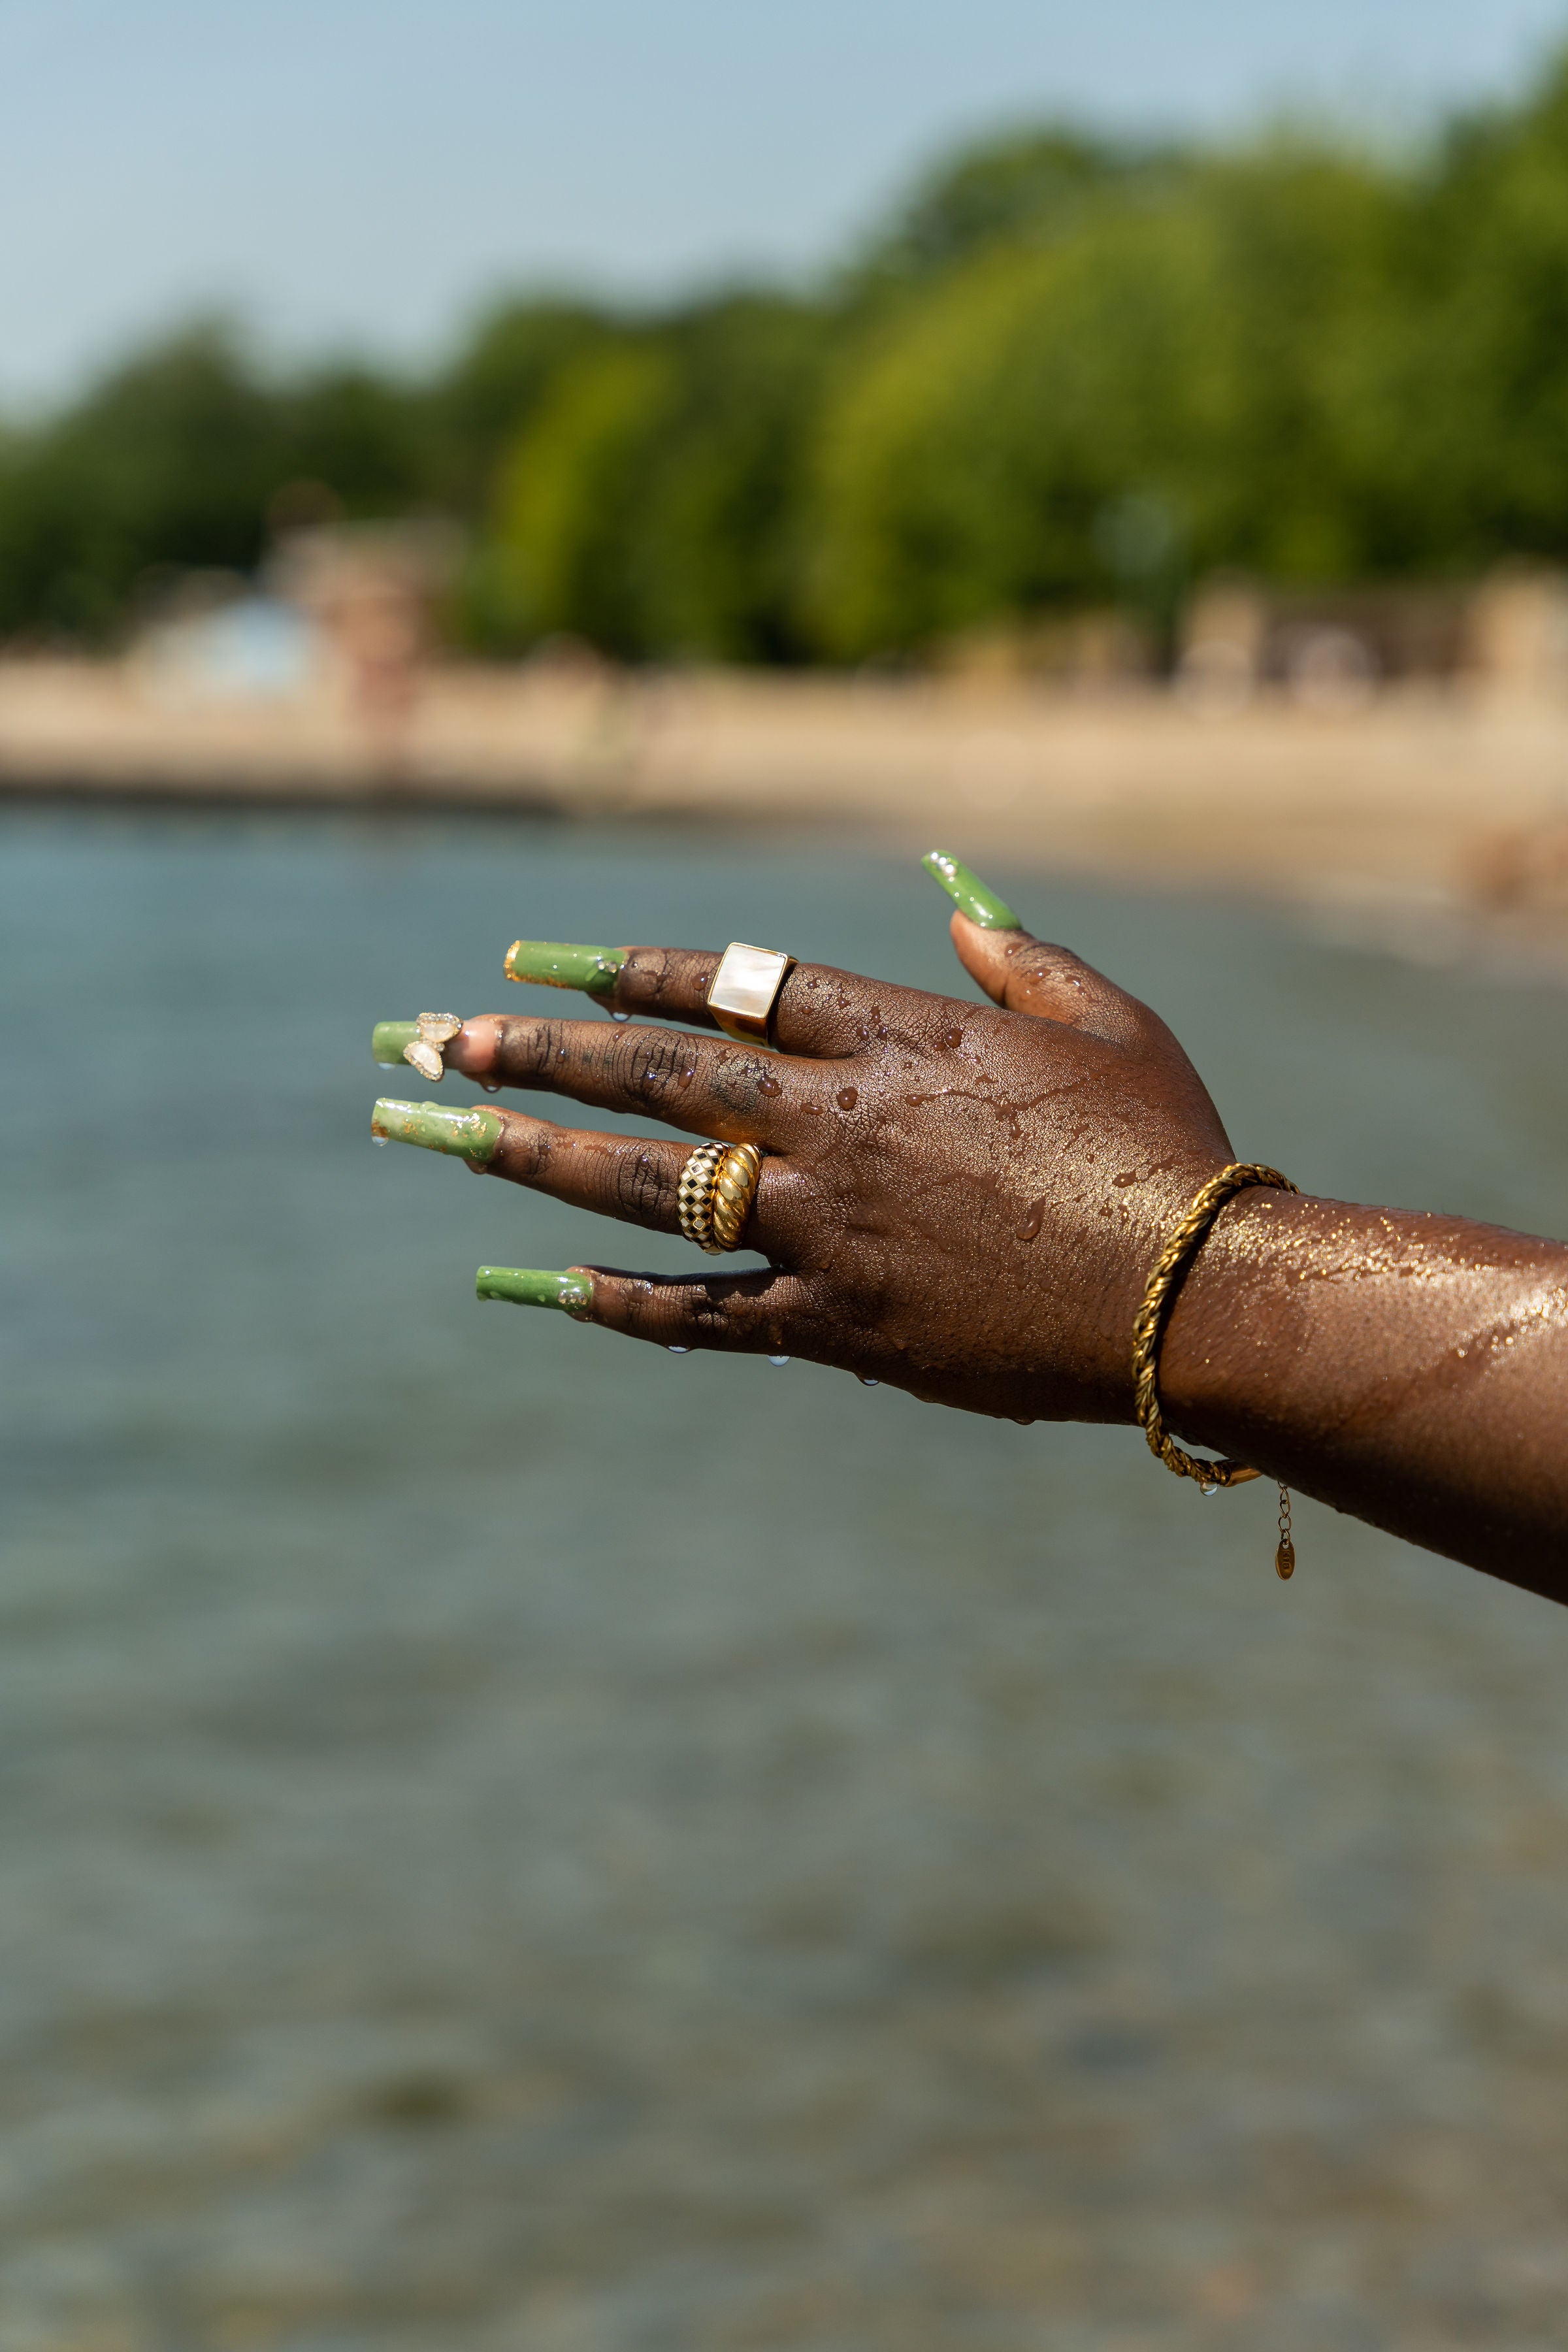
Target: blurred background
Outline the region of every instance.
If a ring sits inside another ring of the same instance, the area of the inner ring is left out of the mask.
[[[1568,1233],[1568,20],[1558,0],[1321,5],[823,7],[294,4],[246,19],[175,1],[13,0],[0,24],[0,965],[9,1150],[1,1165],[0,2352],[1224,2352],[1545,2347],[1567,2341],[1568,1808],[1562,1612],[1302,1503],[1288,1591],[1256,1493],[1200,1502],[1125,1432],[972,1423],[813,1366],[679,1360],[471,1300],[477,1263],[683,1265],[685,1252],[366,1142],[373,1020],[495,1009],[511,937],[783,941],[795,952],[967,994],[916,851],[938,842],[1167,1015],[1209,1077],[1237,1146],[1318,1190]]]

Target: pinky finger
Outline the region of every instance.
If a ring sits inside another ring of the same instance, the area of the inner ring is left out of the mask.
[[[667,1348],[702,1349],[779,1355],[796,1351],[808,1320],[809,1303],[805,1285],[796,1276],[769,1269],[702,1278],[668,1277],[578,1266],[563,1272],[485,1266],[479,1269],[475,1286],[479,1298],[560,1308],[584,1321]]]

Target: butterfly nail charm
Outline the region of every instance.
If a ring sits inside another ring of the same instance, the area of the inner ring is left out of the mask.
[[[458,1017],[450,1014],[427,1012],[417,1015],[417,1035],[403,1048],[403,1058],[430,1082],[438,1083],[444,1076],[443,1045],[459,1032],[463,1024]]]

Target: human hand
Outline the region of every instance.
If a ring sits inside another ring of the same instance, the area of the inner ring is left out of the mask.
[[[1162,1241],[1199,1184],[1234,1156],[1214,1106],[1187,1057],[1159,1017],[1064,949],[1037,941],[963,868],[931,860],[957,905],[951,929],[961,961],[992,1001],[981,1005],[814,965],[792,967],[775,1003],[775,1053],[718,1034],[705,1003],[718,953],[658,947],[573,950],[524,942],[508,961],[514,974],[583,984],[625,1024],[530,1014],[470,1019],[444,1048],[447,1066],[489,1085],[565,1095],[587,1105],[653,1117],[692,1136],[760,1143],[766,1156],[742,1245],[767,1257],[768,1270],[662,1277],[594,1266],[535,1279],[531,1295],[605,1328],[664,1345],[804,1357],[904,1388],[923,1398],[1000,1416],[1130,1421],[1131,1323]],[[678,1231],[677,1190],[689,1143],[589,1132],[487,1105],[463,1115],[425,1107],[387,1131],[456,1152],[484,1171],[632,1223]]]

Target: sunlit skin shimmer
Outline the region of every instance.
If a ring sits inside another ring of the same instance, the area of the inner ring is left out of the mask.
[[[531,1272],[507,1295],[565,1306],[572,1318],[657,1344],[813,1359],[950,1406],[1007,1418],[1133,1422],[1131,1333],[1152,1264],[1199,1186],[1237,1156],[1197,1073],[1158,1016],[1069,953],[997,921],[989,891],[985,924],[952,915],[957,955],[990,1003],[939,996],[823,967],[794,966],[778,997],[771,1052],[715,1034],[704,1006],[719,950],[585,950],[582,965],[603,1008],[584,1020],[529,1013],[469,1020],[445,1049],[447,1066],[472,1078],[660,1120],[686,1140],[591,1133],[508,1111],[482,1171],[635,1224],[676,1231],[678,1178],[693,1137],[756,1140],[767,1154],[743,1245],[768,1259],[760,1270],[659,1277],[601,1267],[570,1269],[570,1288]],[[1174,1431],[1397,1533],[1558,1600],[1568,1594],[1568,1247],[1462,1220],[1249,1190],[1226,1207],[1183,1287],[1162,1349],[1161,1394]],[[1166,1476],[1145,1454],[1127,1475]]]

